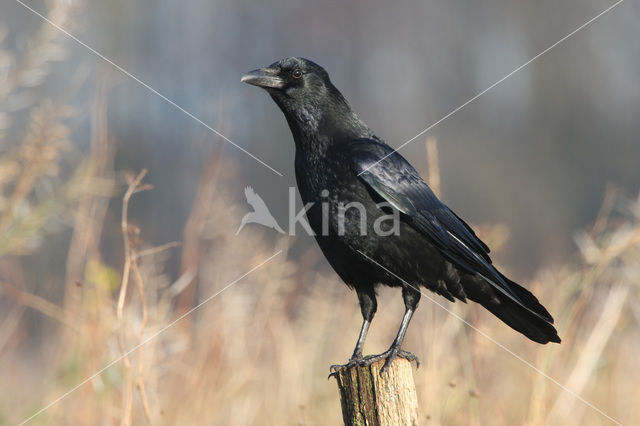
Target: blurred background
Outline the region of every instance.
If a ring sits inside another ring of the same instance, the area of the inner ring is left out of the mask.
[[[614,3],[599,1],[396,1],[250,2],[242,0],[137,1],[23,0],[30,7],[282,173],[278,176],[15,0],[0,4],[0,378],[0,424],[18,424],[280,250],[275,258],[33,419],[32,424],[340,424],[341,415],[336,384],[326,380],[329,365],[348,360],[361,320],[357,299],[329,268],[312,238],[299,231],[294,238],[252,224],[235,236],[247,207],[243,188],[250,185],[263,198],[282,227],[288,222],[288,188],[295,185],[292,138],[281,113],[265,93],[239,82],[242,73],[288,56],[304,56],[322,65],[359,115],[391,146],[399,146]],[[455,211],[473,225],[493,249],[495,261],[514,278],[535,292],[556,318],[563,345],[541,347],[527,341],[475,306],[446,306],[615,419],[626,424],[637,423],[640,335],[640,119],[640,7],[625,1],[401,150]],[[404,345],[423,360],[415,375],[424,424],[611,424],[609,420],[424,298]],[[381,352],[391,341],[403,312],[399,293],[382,289],[380,307],[365,352]]]

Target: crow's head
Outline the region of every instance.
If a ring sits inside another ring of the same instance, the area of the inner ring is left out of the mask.
[[[331,82],[327,73],[322,67],[307,59],[295,57],[280,60],[264,68],[254,70],[244,75],[240,81],[265,89],[284,113],[297,142],[301,140],[303,135],[319,135],[330,136],[339,132],[357,136],[370,135],[368,128],[355,115],[344,98]]]
[[[293,57],[280,60],[266,67],[254,70],[244,75],[240,81],[263,88],[269,92],[272,96],[285,96],[291,98],[300,98],[312,95],[322,95],[328,88],[332,86],[327,73],[323,68],[311,61],[303,58]]]

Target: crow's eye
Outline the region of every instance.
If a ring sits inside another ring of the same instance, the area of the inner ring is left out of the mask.
[[[294,79],[298,79],[302,77],[302,71],[299,69],[294,69],[291,74]]]

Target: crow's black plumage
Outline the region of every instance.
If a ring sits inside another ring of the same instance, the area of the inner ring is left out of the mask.
[[[469,299],[482,305],[511,327],[538,343],[560,342],[550,314],[529,291],[505,277],[492,265],[488,248],[465,222],[440,201],[408,161],[378,138],[354,112],[339,91],[333,86],[325,70],[311,61],[301,58],[288,58],[244,75],[241,81],[265,88],[285,115],[296,145],[295,167],[298,186],[303,203],[314,203],[307,211],[307,217],[325,257],[345,283],[356,290],[364,319],[360,334],[350,363],[358,363],[386,357],[385,368],[395,356],[414,357],[400,349],[406,329],[420,298],[419,288],[423,286],[452,301]],[[388,351],[378,356],[363,358],[362,348],[369,325],[377,309],[375,287],[380,284],[401,288],[406,310],[397,336]],[[395,210],[400,220],[396,232],[379,225]],[[359,203],[361,209],[343,209],[350,201]]]

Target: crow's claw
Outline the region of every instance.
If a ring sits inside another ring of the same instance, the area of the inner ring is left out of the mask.
[[[357,366],[367,365],[363,363],[365,359],[361,356],[352,356],[348,363],[344,364],[336,364],[330,366],[330,373],[328,379],[337,375],[338,372]]]
[[[383,373],[387,372],[390,366],[394,359],[398,357],[403,358],[411,362],[415,362],[417,368],[420,365],[417,356],[407,351],[392,347],[386,351],[380,354],[376,355],[372,355],[365,357],[365,360],[369,365],[374,362],[384,359],[385,362],[381,370],[382,374]]]
[[[341,365],[332,365],[330,368],[330,374],[328,378],[335,376],[341,371],[357,366],[369,366],[376,362],[384,359],[385,362],[381,370],[384,374],[388,369],[394,359],[398,357],[403,358],[411,362],[415,362],[417,368],[420,365],[419,360],[414,354],[397,348],[391,348],[381,354],[373,355],[369,355],[365,357],[354,358],[352,357],[348,363]]]

